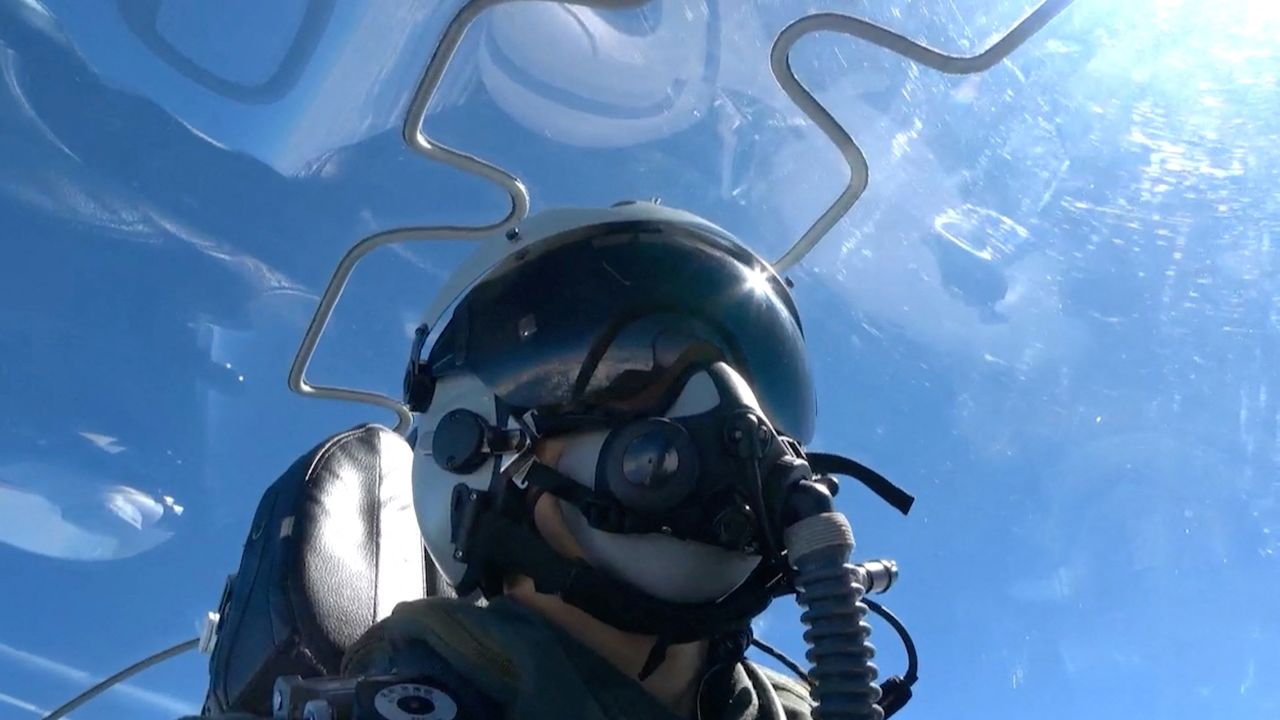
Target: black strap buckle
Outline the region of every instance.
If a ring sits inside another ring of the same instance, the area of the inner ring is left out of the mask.
[[[487,492],[477,490],[464,483],[459,483],[454,486],[451,501],[451,542],[455,547],[453,558],[460,563],[469,563],[471,543],[478,519],[490,504]]]
[[[434,395],[435,379],[421,356],[429,333],[429,326],[424,323],[416,328],[403,383],[404,400],[412,412],[425,412],[429,407]]]

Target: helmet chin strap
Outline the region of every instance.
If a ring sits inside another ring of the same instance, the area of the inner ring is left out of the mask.
[[[584,562],[567,558],[559,553],[530,525],[494,512],[483,512],[480,507],[460,508],[467,532],[457,546],[469,568],[456,589],[461,596],[479,587],[482,579],[474,569],[529,576],[538,592],[555,596],[602,622],[623,631],[659,638],[641,676],[645,676],[660,664],[667,645],[711,639],[749,630],[751,620],[765,610],[775,596],[788,592],[780,572],[769,562],[764,560],[739,588],[717,601],[702,603],[678,603],[659,599]],[[473,505],[487,502],[483,493],[468,492],[465,502]]]
[[[489,597],[499,593],[502,580],[515,574],[530,578],[537,592],[556,597],[609,626],[625,632],[654,637],[655,642],[639,674],[642,681],[660,666],[670,645],[710,639],[716,647],[745,647],[750,641],[751,621],[766,609],[774,597],[794,592],[805,584],[795,582],[772,522],[787,520],[769,508],[801,513],[778,527],[787,528],[810,515],[832,514],[830,502],[838,486],[827,478],[812,479],[810,468],[801,458],[788,465],[785,439],[778,436],[742,400],[725,411],[708,442],[730,442],[725,460],[745,463],[753,492],[750,501],[767,527],[762,559],[742,583],[723,597],[703,602],[679,602],[659,598],[611,572],[557,552],[535,527],[531,504],[541,492],[549,492],[567,502],[588,506],[597,501],[585,486],[532,458],[532,442],[518,443],[523,461],[501,462],[501,453],[492,455],[493,471],[487,492],[462,483],[456,484],[451,505],[454,558],[467,567],[455,590],[463,597],[481,588]],[[819,456],[819,471],[852,474],[905,513],[912,498],[866,467],[837,456]],[[495,424],[477,423],[470,434],[437,430],[433,443],[443,438],[470,439],[462,445],[486,449],[496,436],[491,428],[507,426],[509,420],[521,425],[520,437],[537,437],[537,432],[504,402],[495,398]],[[737,397],[729,379],[715,384],[721,399]],[[816,493],[824,502],[821,508],[805,500]],[[690,436],[707,435],[704,428],[692,427]],[[621,527],[623,533],[649,529]]]

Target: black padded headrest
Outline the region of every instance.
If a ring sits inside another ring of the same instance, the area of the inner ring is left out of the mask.
[[[230,581],[221,610],[217,640],[210,662],[209,710],[250,712],[269,716],[271,686],[280,675],[314,676],[336,674],[345,650],[398,603],[438,593],[445,587],[424,550],[412,504],[412,450],[400,435],[377,425],[364,425],[336,435],[302,456],[266,490],[257,509],[237,574]]]
[[[301,552],[297,554],[295,602],[303,614],[310,608],[322,637],[345,649],[402,600],[422,597],[425,592],[423,546],[412,504],[412,451],[402,437],[379,426],[366,426],[338,435],[320,448],[306,473],[293,532]]]

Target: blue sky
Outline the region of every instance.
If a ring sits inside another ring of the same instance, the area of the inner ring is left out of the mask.
[[[922,717],[1274,717],[1280,710],[1280,623],[1272,610],[1280,579],[1280,374],[1280,208],[1276,188],[1280,15],[1268,2],[1080,1],[1010,59],[979,78],[946,78],[836,35],[807,39],[795,52],[794,67],[867,152],[872,180],[864,198],[792,275],[821,394],[816,448],[854,454],[917,493],[913,517],[900,518],[853,487],[841,495],[864,557],[897,557],[904,579],[885,600],[909,623],[922,653],[922,680],[909,713]],[[382,415],[372,409],[300,399],[284,389],[285,371],[320,290],[343,250],[368,232],[407,224],[487,222],[505,210],[501,193],[405,150],[396,129],[423,62],[455,3],[408,11],[394,1],[324,3],[314,44],[291,42],[306,17],[302,2],[170,6],[130,24],[115,3],[14,0],[0,10],[0,220],[10,249],[0,279],[0,567],[0,717],[34,717],[132,660],[191,636],[234,567],[258,494],[292,459],[329,433]],[[766,47],[799,8],[655,0],[645,11],[607,15],[530,3],[490,13],[464,43],[427,123],[442,141],[506,165],[529,183],[535,209],[654,197],[713,219],[769,258],[779,256],[844,185],[840,159],[770,81]],[[312,367],[313,378],[395,393],[418,315],[469,246],[446,242],[380,251],[358,270]],[[922,0],[898,9],[835,3],[945,49],[971,52],[1014,21],[1031,3]],[[206,660],[193,654],[148,672],[75,714],[75,718],[167,718],[200,705]],[[798,612],[783,600],[760,621],[760,635],[800,657]],[[890,631],[877,628],[884,675],[901,671],[902,658]],[[150,22],[164,43],[135,33]]]

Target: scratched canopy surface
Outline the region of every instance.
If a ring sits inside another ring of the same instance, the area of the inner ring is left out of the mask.
[[[911,717],[1276,717],[1280,712],[1279,540],[1280,415],[1280,154],[1279,11],[1268,1],[1081,0],[984,75],[948,77],[851,38],[825,33],[798,42],[794,71],[862,147],[871,169],[866,195],[790,275],[806,329],[820,395],[816,448],[853,454],[919,495],[913,516],[901,519],[852,486],[838,498],[858,533],[860,557],[897,557],[904,579],[885,600],[910,625],[923,659]],[[319,295],[340,255],[363,235],[404,225],[493,223],[508,209],[502,190],[409,151],[399,136],[405,110],[430,52],[460,3],[335,0],[252,2],[9,0],[0,5],[0,220],[5,246],[0,282],[0,699],[4,717],[33,717],[131,661],[192,635],[235,565],[259,493],[292,459],[325,436],[357,422],[394,420],[378,408],[302,399],[287,392],[284,376]],[[425,120],[438,140],[502,165],[528,183],[534,209],[651,198],[710,217],[770,259],[782,255],[844,187],[849,172],[827,139],[791,104],[770,75],[768,52],[775,34],[806,11],[799,3],[655,0],[641,9],[606,12],[529,1],[485,12],[464,39]],[[310,369],[312,379],[396,394],[412,333],[429,299],[471,246],[447,241],[379,249],[356,272]],[[810,9],[856,13],[954,55],[979,52],[1032,7],[1027,1],[923,0],[907,3],[814,2]],[[75,718],[169,718],[200,705],[206,660],[193,654],[148,672],[75,713]],[[783,599],[758,622],[757,634],[797,657],[804,653],[796,609]],[[888,628],[876,626],[882,675],[902,672],[903,656]]]

